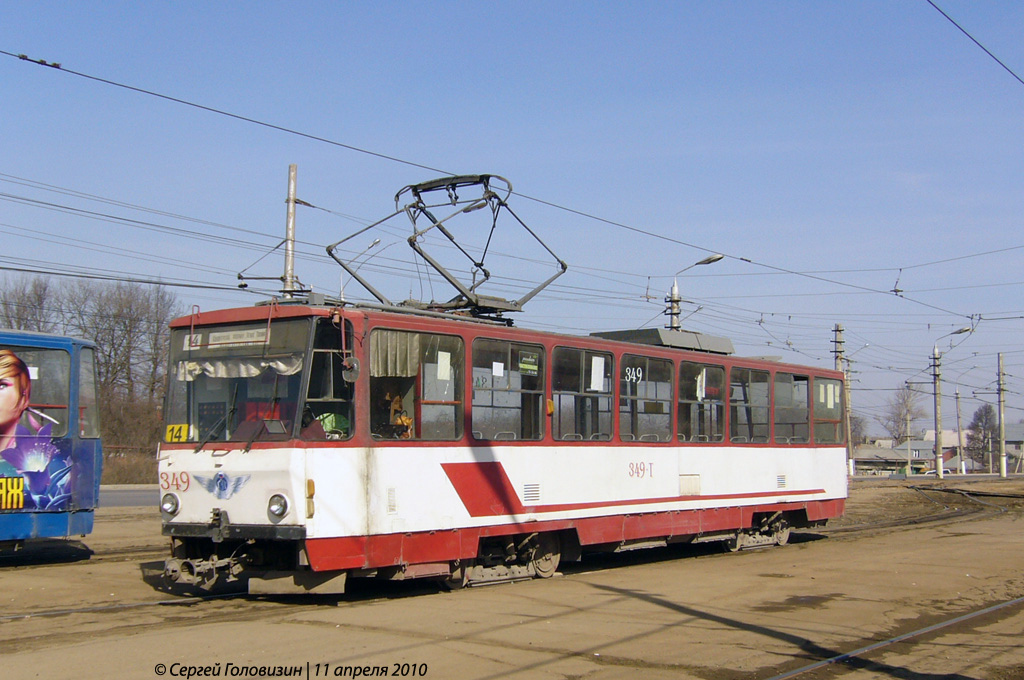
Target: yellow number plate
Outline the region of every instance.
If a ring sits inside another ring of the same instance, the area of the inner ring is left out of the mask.
[[[188,441],[189,429],[188,425],[182,424],[178,424],[174,425],[167,425],[165,439],[168,442],[184,442]]]

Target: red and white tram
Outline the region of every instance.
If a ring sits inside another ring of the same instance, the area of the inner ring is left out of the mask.
[[[346,577],[439,578],[451,585],[551,575],[560,563],[592,550],[617,550],[674,542],[724,540],[733,548],[785,543],[791,527],[819,526],[842,513],[848,489],[840,372],[682,348],[694,334],[676,330],[648,330],[636,336],[578,337],[522,330],[481,320],[356,306],[317,305],[298,301],[194,314],[173,322],[165,437],[159,456],[163,527],[173,546],[165,573],[179,582],[207,585],[219,578],[247,578],[250,592],[343,592]]]

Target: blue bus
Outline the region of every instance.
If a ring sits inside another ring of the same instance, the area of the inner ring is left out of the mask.
[[[87,341],[48,334],[0,329],[0,551],[16,549],[29,539],[70,537],[88,534],[92,530],[94,510],[98,503],[103,458],[100,437],[95,345]]]

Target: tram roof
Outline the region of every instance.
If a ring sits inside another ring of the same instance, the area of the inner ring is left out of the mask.
[[[732,342],[727,338],[709,335],[692,331],[654,328],[644,328],[631,330],[596,332],[590,334],[594,337],[625,342],[726,355],[732,355],[735,351]]]

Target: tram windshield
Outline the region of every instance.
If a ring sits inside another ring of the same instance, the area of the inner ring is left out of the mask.
[[[302,372],[309,342],[311,319],[300,319],[195,329],[177,329],[172,333],[168,391],[165,416],[167,441],[207,443],[221,441],[247,442],[285,439],[292,436],[296,427],[301,399]]]

